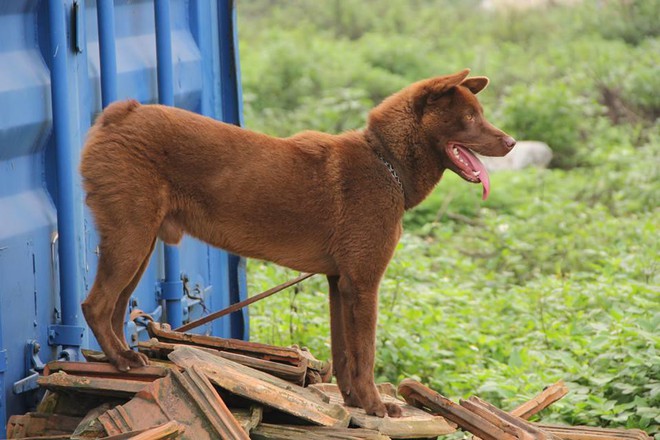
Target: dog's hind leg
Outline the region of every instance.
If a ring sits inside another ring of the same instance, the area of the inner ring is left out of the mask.
[[[100,256],[97,274],[92,288],[82,305],[83,314],[102,349],[112,364],[122,371],[126,371],[133,367],[139,367],[147,364],[144,356],[127,348],[123,335],[117,335],[113,327],[115,313],[119,313],[123,316],[127,305],[120,302],[125,295],[126,303],[131,293],[122,295],[137,276],[142,264],[149,255],[158,230],[158,223],[140,222],[127,218],[123,219],[120,225],[96,221],[104,227],[101,231]]]
[[[343,315],[342,300],[341,293],[338,286],[339,276],[328,276],[330,307],[331,335],[331,342],[333,366],[342,396],[346,405],[356,407],[361,405],[355,394],[351,392],[351,383],[350,372],[352,367],[349,363],[349,359],[347,355],[345,327]]]
[[[144,259],[134,277],[123,290],[115,307],[112,317],[112,324],[113,330],[118,339],[123,343],[124,349],[129,350],[129,345],[125,342],[124,324],[128,303],[131,295],[137,286],[149,263],[151,255],[155,246],[156,240],[154,239],[150,247],[148,254]],[[140,354],[141,357],[144,356],[145,363],[148,362],[147,357]]]

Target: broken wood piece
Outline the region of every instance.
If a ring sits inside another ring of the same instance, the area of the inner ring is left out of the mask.
[[[193,347],[182,346],[175,349],[169,356],[171,360],[181,367],[188,369],[196,366],[214,383],[220,387],[232,393],[313,423],[325,426],[347,426],[351,417],[342,405],[328,403],[329,399],[323,400],[317,393],[254,369],[242,365],[225,358],[219,357]]]
[[[168,376],[150,383],[130,401],[105,412],[95,420],[101,425],[108,436],[117,435],[148,428],[175,420],[184,425],[186,429],[180,438],[194,440],[229,439],[245,440],[249,438],[247,434],[237,422],[205,375],[200,373],[197,368],[190,367],[183,374],[173,369]],[[95,432],[96,427],[90,424],[89,431]],[[81,432],[80,437],[85,437],[85,432]]]
[[[110,364],[106,363],[92,362],[73,362],[53,361],[46,364],[43,374],[45,376],[58,372],[63,372],[70,375],[100,378],[122,379],[126,379],[134,381],[151,382],[157,379],[164,377],[168,374],[168,369],[157,366],[146,366],[138,368],[134,368],[127,372],[120,371]]]
[[[520,417],[524,419],[528,419],[562,398],[569,392],[568,388],[563,381],[559,381],[554,384],[547,387],[539,394],[530,400],[522,404],[509,412],[512,415]]]
[[[652,440],[652,437],[642,430],[636,429],[621,429],[603,428],[583,426],[568,426],[554,425],[539,423],[534,425],[545,431],[551,432],[563,440]]]
[[[250,433],[253,440],[387,440],[391,438],[376,431],[362,428],[358,429],[330,427],[316,427],[293,425],[261,424]]]
[[[12,415],[7,422],[6,433],[8,439],[20,439],[28,437],[50,437],[63,435],[68,439],[80,422],[82,418],[55,414],[51,414],[35,412],[30,412],[23,415]]]
[[[373,430],[394,439],[403,438],[407,439],[420,438],[430,438],[451,433],[456,430],[449,425],[443,417],[433,415],[405,403],[395,397],[395,390],[393,386],[389,384],[379,384],[377,387],[382,398],[385,403],[392,403],[400,406],[402,413],[401,418],[381,417],[369,415],[361,408],[353,407],[346,407],[351,416],[351,425]],[[316,384],[309,387],[321,391],[330,397],[330,402],[340,404],[344,403],[337,384]]]
[[[497,426],[457,404],[431,389],[412,379],[404,379],[400,384],[398,388],[398,392],[409,404],[418,408],[427,408],[433,413],[439,414],[448,420],[455,423],[463,429],[479,437],[484,440],[516,440],[516,437]]]
[[[273,361],[283,362],[295,365],[299,365],[303,359],[298,350],[292,348],[280,347],[234,339],[222,338],[211,336],[183,333],[172,331],[168,324],[162,324],[154,322],[150,322],[148,326],[148,331],[151,337],[154,337],[163,342],[169,342],[177,344],[194,345],[200,347],[205,347],[223,351],[229,351]]]
[[[185,427],[181,424],[175,421],[171,421],[147,430],[130,437],[131,440],[155,440],[176,439],[181,437],[179,436],[185,432]],[[114,440],[111,438],[106,438],[106,440]]]
[[[293,383],[301,385],[305,384],[305,379],[307,371],[307,362],[301,362],[299,366],[286,363],[275,362],[228,351],[221,351],[202,347],[202,349],[207,350],[212,354],[232,360],[236,362],[276,376]],[[139,351],[152,358],[165,359],[176,347],[187,345],[161,342],[154,338],[150,340],[141,342],[138,345]]]
[[[263,409],[261,406],[253,405],[248,408],[231,408],[230,410],[238,422],[242,427],[248,434],[257,426],[261,423],[263,416]]]
[[[540,440],[561,440],[551,433],[546,432],[536,427],[523,419],[506,412],[475,396],[471,396],[468,400],[461,400],[460,405],[464,407],[519,439]]]
[[[42,376],[37,379],[37,383],[43,388],[53,391],[59,391],[71,393],[82,393],[106,396],[111,396],[123,398],[130,398],[149,384],[139,380],[116,379],[70,375],[60,371],[46,376]]]

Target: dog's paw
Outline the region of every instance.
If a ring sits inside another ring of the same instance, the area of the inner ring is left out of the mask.
[[[138,368],[149,365],[149,361],[147,356],[141,353],[136,352],[132,350],[125,350],[120,352],[118,356],[112,360],[112,362],[118,370],[125,372],[128,371],[132,368]]]
[[[384,403],[385,406],[389,417],[397,418],[402,417],[402,410],[400,406],[393,403]]]

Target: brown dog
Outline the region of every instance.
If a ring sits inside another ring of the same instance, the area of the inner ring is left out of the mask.
[[[420,203],[436,185],[446,167],[470,182],[483,183],[485,198],[490,187],[486,170],[468,148],[483,155],[502,156],[511,150],[516,141],[486,121],[475,95],[489,83],[486,77],[467,78],[469,70],[417,82],[386,99],[370,113],[366,130],[334,135],[308,131],[283,139],[252,132],[176,108],[126,101],[110,105],[92,126],[83,154],[81,169],[89,205],[95,217],[100,236],[100,258],[95,282],[81,309],[104,352],[121,371],[148,364],[145,356],[128,349],[122,329],[128,299],[143,273],[158,237],[168,244],[177,244],[185,233],[239,255],[272,261],[295,270],[327,274],[330,296],[332,350],[337,379],[346,405],[363,407],[369,414],[398,416],[398,407],[382,403],[373,381],[378,286],[401,234],[401,221],[404,211]]]

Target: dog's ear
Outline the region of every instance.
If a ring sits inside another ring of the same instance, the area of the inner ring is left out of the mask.
[[[422,82],[417,85],[417,89],[413,94],[413,106],[418,116],[422,115],[425,108],[428,104],[431,104],[439,99],[452,88],[461,84],[470,73],[470,69],[465,69],[461,71],[450,75],[433,78]]]
[[[486,88],[489,83],[489,78],[482,76],[472,77],[464,80],[460,85],[467,87],[471,92],[475,95],[481,91]]]

